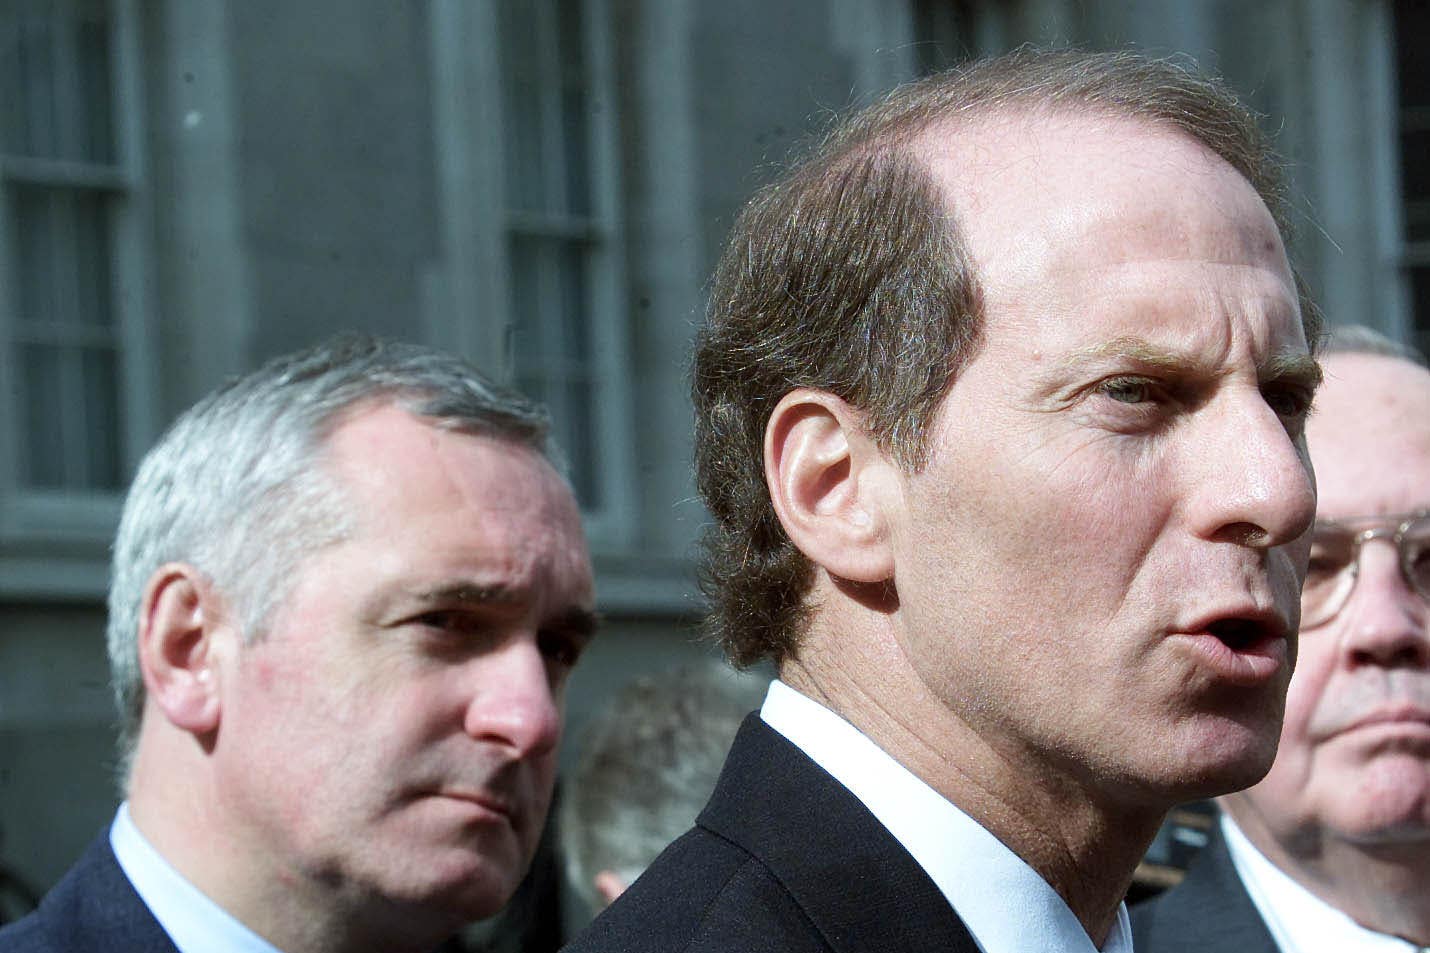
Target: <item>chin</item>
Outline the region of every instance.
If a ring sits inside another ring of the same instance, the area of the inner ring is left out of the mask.
[[[502,909],[515,891],[520,879],[485,866],[479,869],[469,868],[465,874],[444,875],[433,879],[422,886],[420,899],[414,898],[423,907],[433,911],[440,911],[461,925],[494,915]]]
[[[1150,774],[1149,780],[1154,788],[1161,788],[1170,805],[1219,796],[1248,788],[1262,780],[1270,770],[1276,754],[1279,736],[1268,731],[1248,729],[1240,724],[1232,724],[1188,744],[1180,745],[1168,744],[1163,751],[1164,757],[1173,756],[1171,761],[1164,760]]]

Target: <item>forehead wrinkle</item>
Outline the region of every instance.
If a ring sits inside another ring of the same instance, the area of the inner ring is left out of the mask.
[[[1116,358],[1128,359],[1146,368],[1168,372],[1194,370],[1204,366],[1207,361],[1194,355],[1161,346],[1132,335],[1120,335],[1109,339],[1078,347],[1069,352],[1052,371],[1053,376],[1071,368]],[[1320,364],[1310,354],[1291,350],[1285,350],[1270,356],[1258,365],[1259,379],[1301,382],[1312,389],[1320,384],[1323,375]]]

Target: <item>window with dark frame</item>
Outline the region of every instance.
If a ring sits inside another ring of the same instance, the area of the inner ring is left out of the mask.
[[[0,220],[4,283],[0,335],[8,394],[0,405],[8,415],[15,458],[11,478],[22,491],[114,491],[123,487],[120,363],[113,248],[116,209],[126,196],[126,176],[117,150],[113,35],[108,4],[100,0],[3,0],[0,4]]]
[[[1396,41],[1397,85],[1399,98],[1399,157],[1404,229],[1400,260],[1407,277],[1411,312],[1410,323],[1415,330],[1416,343],[1424,351],[1430,348],[1430,55],[1426,54],[1425,43],[1430,37],[1430,5],[1420,0],[1398,0],[1394,5]]]
[[[593,195],[588,57],[581,0],[498,0],[501,44],[499,54],[503,96],[506,244],[510,296],[514,382],[520,390],[544,403],[551,410],[556,439],[567,455],[571,478],[584,507],[598,510],[602,505],[596,427],[597,367],[594,359],[592,277],[594,259],[611,237]]]

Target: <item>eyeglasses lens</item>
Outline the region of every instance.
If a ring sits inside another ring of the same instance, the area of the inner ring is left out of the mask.
[[[1430,517],[1421,517],[1408,525],[1403,535],[1401,547],[1402,566],[1406,579],[1422,598],[1430,599]]]
[[[1307,574],[1302,594],[1302,628],[1312,627],[1326,621],[1339,610],[1340,604],[1354,583],[1354,563],[1356,555],[1355,534],[1348,529],[1336,526],[1317,526],[1313,531],[1311,551]],[[1424,540],[1430,549],[1430,520],[1426,520]],[[1425,570],[1427,586],[1430,586],[1430,565]],[[1423,562],[1430,563],[1429,557]]]

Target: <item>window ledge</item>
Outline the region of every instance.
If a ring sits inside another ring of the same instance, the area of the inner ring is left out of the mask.
[[[597,551],[593,556],[596,576],[597,600],[600,610],[608,616],[635,617],[673,617],[694,620],[704,614],[704,598],[698,589],[694,562],[688,558],[673,556],[652,556]]]
[[[110,548],[121,504],[117,494],[25,494],[0,506],[0,598],[11,600],[36,600],[95,603],[103,600],[108,586]]]

